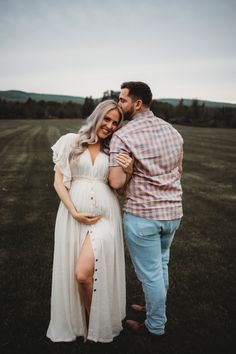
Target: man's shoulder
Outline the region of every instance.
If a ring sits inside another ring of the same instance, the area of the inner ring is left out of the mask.
[[[162,131],[166,131],[166,133],[172,133],[170,134],[175,135],[182,139],[182,137],[178,130],[170,123],[161,118],[157,117],[155,117],[156,119],[156,124],[160,126]]]
[[[129,122],[122,127],[113,134],[113,137],[116,136],[120,138],[122,138],[126,136],[129,131],[132,131],[133,123],[132,125],[133,121],[131,121]]]
[[[173,135],[171,136],[175,136],[178,140],[178,137],[182,142],[183,140],[183,139],[180,133],[174,126],[167,122],[168,125],[166,126],[168,131]]]
[[[176,135],[182,138],[180,134],[170,123],[159,117],[154,115],[153,112],[149,112],[146,116],[147,117],[143,117],[140,115],[137,120],[136,118],[130,121],[121,128],[115,132],[113,136],[115,136],[124,141],[127,137],[129,139],[137,134],[140,134],[147,129],[148,130],[150,131],[150,127],[153,127],[151,128],[153,132],[155,131],[160,133],[161,134],[167,134]],[[145,119],[148,118],[150,119]]]

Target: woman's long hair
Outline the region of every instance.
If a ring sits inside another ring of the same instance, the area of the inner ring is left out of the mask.
[[[118,129],[120,127],[123,120],[123,114],[116,101],[112,100],[105,100],[97,105],[95,109],[87,119],[85,124],[81,127],[78,133],[78,137],[75,142],[70,155],[70,159],[75,160],[85,151],[89,144],[95,144],[98,140],[97,131],[100,126],[105,115],[111,110],[115,109],[119,112],[120,116],[120,120],[118,124]],[[109,155],[109,145],[112,135],[102,141],[102,151]]]

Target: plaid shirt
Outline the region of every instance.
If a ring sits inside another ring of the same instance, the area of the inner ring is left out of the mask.
[[[113,134],[110,146],[110,166],[118,166],[115,155],[121,151],[126,152],[135,158],[133,175],[128,184],[126,195],[126,200],[124,206],[124,211],[139,217],[156,220],[173,220],[182,217],[183,213],[182,208],[182,191],[178,164],[183,153],[183,140],[180,134],[167,122],[155,116],[151,111],[138,113],[129,123]]]

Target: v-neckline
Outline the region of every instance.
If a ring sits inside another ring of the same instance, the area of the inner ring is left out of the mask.
[[[98,152],[94,160],[93,161],[92,156],[88,148],[86,150],[88,151],[89,157],[92,167],[94,167],[95,164],[99,155],[103,152],[100,151]]]

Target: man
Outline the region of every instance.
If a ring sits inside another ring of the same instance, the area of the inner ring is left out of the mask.
[[[182,215],[182,190],[180,181],[182,169],[183,145],[183,140],[180,134],[169,123],[155,116],[149,108],[152,100],[152,94],[148,85],[142,82],[126,82],[121,85],[121,91],[119,97],[119,103],[125,118],[131,121],[114,134],[110,146],[110,167],[109,181],[111,186],[116,189],[122,188],[126,182],[126,174],[116,161],[116,155],[121,151],[134,157],[134,169],[132,177],[128,183],[124,208],[124,228],[125,238],[138,279],[142,283],[146,304],[146,320],[142,323],[130,320],[126,321],[127,325],[135,332],[139,334],[152,334],[159,338],[165,334],[166,312],[166,299],[168,287],[168,265],[170,254],[170,248],[175,233],[179,226]],[[135,304],[132,309],[145,310],[145,308]]]

